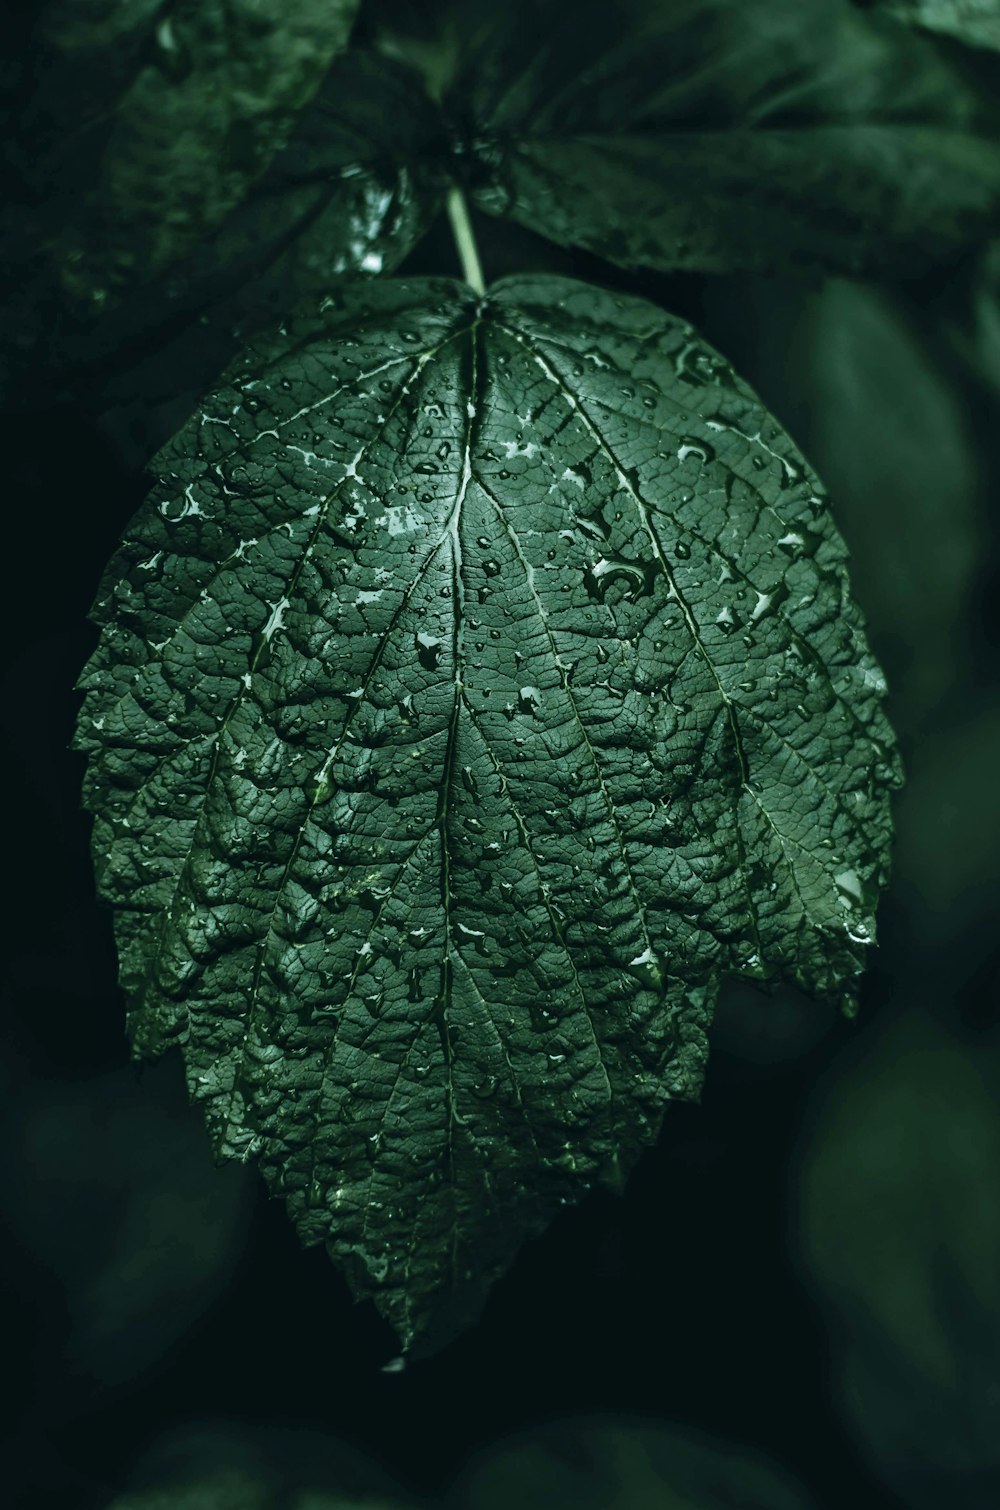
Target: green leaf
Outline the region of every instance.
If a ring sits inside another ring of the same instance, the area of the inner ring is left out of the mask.
[[[885,10],[900,19],[920,27],[954,37],[961,41],[977,47],[1000,49],[1000,3],[996,0],[882,0]]]
[[[133,1047],[144,1056],[178,1041],[220,1154],[258,1158],[308,1242],[323,1241],[410,1344],[437,1347],[470,1319],[523,1240],[594,1183],[614,1185],[657,1131],[667,1101],[698,1096],[713,1001],[721,977],[786,978],[824,996],[850,995],[873,934],[872,910],[886,871],[888,789],[899,781],[880,674],[847,591],[843,547],[814,476],[750,391],[688,326],[649,304],[559,278],[504,279],[483,302],[451,279],[345,285],[322,312],[258,341],[157,460],[158,483],[109,566],[93,612],[104,633],[87,670],[76,745],[92,755],[85,786],[100,893],[114,908]]]
[[[412,250],[439,206],[441,191],[432,166],[420,158],[441,128],[413,70],[353,49],[333,63],[315,97],[300,115],[288,142],[211,235],[175,243],[176,258],[165,266],[144,247],[144,231],[134,217],[118,216],[103,179],[82,209],[78,175],[95,172],[90,160],[65,183],[55,174],[42,225],[28,219],[8,234],[4,251],[9,287],[18,291],[4,315],[17,343],[8,355],[10,386],[21,386],[24,366],[39,370],[50,385],[52,369],[90,368],[102,359],[125,365],[138,354],[162,366],[169,336],[167,391],[192,387],[198,391],[215,378],[236,349],[235,331],[264,316],[269,320],[320,295],[340,276],[390,271]],[[147,206],[152,226],[165,206]],[[130,371],[124,389],[134,394],[138,381]]]
[[[880,28],[835,0],[749,4],[710,0],[651,6],[643,0],[600,9],[566,39],[564,6],[553,1],[529,7],[533,48],[522,46],[528,21],[516,5],[497,12],[493,27],[473,26],[452,92],[457,108],[471,96],[477,134],[471,183],[478,208],[512,218],[564,245],[583,247],[630,269],[767,270],[804,263],[849,269],[906,267],[948,254],[996,222],[1000,200],[1000,153],[995,120],[984,126],[959,75],[919,37]]]
[[[791,1478],[765,1458],[723,1438],[643,1420],[594,1416],[550,1422],[543,1427],[488,1449],[465,1470],[445,1501],[450,1510],[506,1510],[515,1505],[524,1510],[642,1510],[770,1510],[808,1510],[813,1503]]]
[[[414,1501],[380,1465],[349,1444],[324,1432],[292,1427],[207,1419],[177,1425],[152,1441],[128,1469],[128,1486],[116,1497],[108,1510],[408,1510],[416,1510]]]
[[[761,386],[807,427],[809,456],[831,491],[852,551],[852,581],[867,611],[873,638],[889,662],[897,726],[937,733],[941,707],[959,680],[970,655],[962,630],[969,617],[969,597],[982,554],[978,515],[983,463],[970,437],[970,406],[936,351],[934,313],[909,309],[905,300],[890,290],[832,277],[797,301],[785,286],[770,285],[754,301],[753,323],[769,333],[762,357],[770,371],[760,374]]]
[[[283,1486],[277,1490],[239,1469],[230,1469],[174,1488],[126,1494],[115,1498],[108,1510],[408,1510],[405,1503],[365,1494],[361,1497],[300,1488],[289,1489]]]
[[[972,1508],[994,1501],[1000,1481],[1000,1447],[996,1431],[997,1359],[1000,1352],[1000,1119],[996,1046],[982,1040],[972,1048],[915,1008],[911,992],[902,991],[899,1011],[851,1070],[839,1065],[812,1118],[794,1187],[800,1202],[800,1249],[804,1277],[834,1324],[833,1378],[838,1406],[852,1435],[883,1481],[915,1510],[933,1510],[945,1503]]]
[[[987,248],[981,260],[972,292],[971,305],[972,340],[963,347],[966,356],[995,390],[1000,394],[1000,240],[994,240]]]
[[[162,272],[223,221],[285,143],[294,117],[314,94],[334,56],[346,46],[358,0],[179,0],[167,7],[134,6],[147,45],[134,76],[119,101],[100,146],[100,175],[93,186],[89,220],[67,235],[68,272],[81,296],[103,303],[117,288]],[[121,22],[116,7],[100,6],[100,22],[82,28],[86,43],[71,50],[102,58]],[[79,6],[62,4],[48,27],[51,35],[62,12],[65,28],[72,28]]]

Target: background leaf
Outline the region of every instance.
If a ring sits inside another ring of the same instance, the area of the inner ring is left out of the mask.
[[[792,1480],[757,1455],[745,1452],[729,1441],[650,1421],[593,1417],[550,1422],[545,1427],[488,1450],[462,1473],[447,1499],[448,1510],[506,1510],[515,1504],[526,1510],[554,1510],[572,1506],[582,1510],[727,1510],[738,1505],[741,1510],[808,1510],[810,1501]]]
[[[339,1438],[298,1426],[281,1427],[269,1424],[252,1432],[236,1423],[222,1419],[188,1423],[162,1435],[149,1444],[128,1472],[128,1487],[113,1499],[107,1510],[404,1510],[415,1503],[377,1463]]]
[[[293,118],[316,90],[332,58],[346,46],[358,0],[209,0],[209,4],[180,0],[166,6],[85,4],[78,0],[58,0],[42,18],[42,39],[75,64],[67,83],[86,90],[93,72],[116,75],[115,48],[128,48],[135,71],[108,115],[85,128],[86,142],[60,135],[51,148],[79,170],[83,153],[97,160],[97,176],[82,186],[89,197],[83,219],[75,218],[58,250],[68,291],[76,298],[102,305],[131,285],[161,273],[222,222],[285,143]]]
[[[1000,197],[996,112],[935,49],[914,35],[880,26],[841,0],[744,4],[713,0],[588,6],[571,28],[560,0],[487,10],[473,0],[430,7],[438,26],[436,51],[413,37],[412,7],[388,8],[384,46],[430,68],[451,114],[467,124],[472,143],[470,186],[479,209],[512,218],[563,245],[581,247],[626,267],[722,271],[811,265],[847,269],[907,267],[949,254],[996,221]]]
[[[906,1004],[906,1010],[883,1028],[878,1042],[846,1076],[843,1067],[818,1098],[796,1185],[801,1191],[801,1253],[810,1284],[839,1321],[835,1355],[842,1409],[867,1453],[908,1505],[976,1507],[990,1503],[1000,1483],[998,1329],[1000,1310],[1000,1142],[995,1043],[970,1054],[944,1029]]]
[[[920,296],[835,277],[814,288],[750,279],[720,299],[720,319],[743,320],[732,336],[734,361],[756,349],[757,383],[796,434],[807,434],[810,459],[826,483],[856,559],[852,581],[883,654],[899,722],[933,733],[970,647],[959,609],[971,589],[980,565],[979,520],[985,497],[973,446],[975,404],[954,383],[942,356],[934,313],[920,307]]]
[[[834,1000],[851,991],[874,932],[873,908],[886,871],[888,789],[899,781],[890,732],[879,707],[885,687],[847,593],[842,547],[816,480],[747,388],[690,327],[650,305],[561,279],[506,280],[482,307],[464,286],[433,279],[343,291],[320,321],[303,321],[246,352],[225,386],[156,460],[161,480],[109,567],[93,614],[106,630],[86,673],[77,745],[93,755],[86,786],[100,890],[114,906],[135,1050],[152,1054],[179,1040],[219,1151],[260,1160],[308,1241],[324,1241],[410,1344],[439,1345],[470,1320],[522,1241],[595,1181],[614,1185],[656,1131],[666,1101],[698,1094],[707,1024],[721,977],[784,978]]]
[[[76,1087],[14,1084],[7,1094],[1,1202],[6,1230],[35,1255],[54,1291],[47,1342],[35,1364],[54,1370],[59,1363],[68,1370],[72,1387],[89,1389],[133,1379],[175,1347],[224,1292],[247,1240],[252,1199],[245,1170],[215,1168],[176,1067],[165,1064],[150,1071],[142,1083],[126,1068]],[[80,1229],[67,1241],[70,1212],[80,1219]]]
[[[920,27],[954,37],[973,46],[1000,49],[1000,6],[996,0],[882,0],[885,9],[891,14]]]
[[[333,282],[350,275],[370,276],[393,269],[423,234],[441,199],[436,170],[425,158],[441,127],[413,71],[359,50],[335,61],[286,143],[209,236],[188,235],[168,264],[141,254],[141,234],[127,217],[112,218],[113,237],[86,207],[100,164],[72,165],[67,179],[42,162],[35,166],[47,186],[42,212],[11,211],[5,242],[10,288],[18,290],[4,314],[12,339],[0,377],[8,402],[29,403],[36,383],[51,383],[54,367],[64,388],[84,391],[87,401],[120,410],[112,429],[129,459],[140,465],[190,413],[197,396],[228,362],[248,330],[322,297]],[[84,298],[66,279],[97,279],[113,254],[113,238],[130,251],[120,277],[105,299]],[[154,411],[169,403],[173,421],[164,431]],[[92,237],[92,250],[80,251],[80,238]]]

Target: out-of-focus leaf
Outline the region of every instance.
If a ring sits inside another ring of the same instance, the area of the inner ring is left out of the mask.
[[[44,203],[44,223],[31,232],[12,211],[5,249],[11,300],[4,314],[10,337],[1,387],[14,402],[25,370],[66,381],[75,369],[110,363],[124,392],[151,400],[199,393],[225,365],[250,325],[322,297],[340,277],[390,271],[420,239],[441,198],[434,169],[425,162],[427,143],[436,141],[441,126],[413,71],[368,53],[352,51],[334,62],[314,99],[300,116],[287,145],[210,236],[201,239],[159,276],[155,259],[129,260],[99,300],[80,292],[112,254],[100,220],[79,211],[86,183],[54,184]],[[127,225],[113,231],[126,243]],[[80,239],[93,238],[93,256]]]
[[[887,12],[901,19],[923,28],[952,36],[973,46],[1000,49],[1000,0],[880,0]]]
[[[165,5],[134,4],[130,7],[59,0],[45,30],[49,38],[75,54],[83,84],[122,37],[148,32],[135,74],[91,147],[100,164],[94,183],[77,186],[88,198],[83,221],[75,220],[55,254],[63,256],[65,282],[78,298],[102,304],[128,287],[162,273],[223,221],[287,140],[293,118],[314,93],[333,58],[346,45],[358,0],[175,0]]]
[[[846,1076],[841,1066],[819,1103],[795,1178],[801,1221],[801,1259],[806,1279],[837,1325],[840,1406],[853,1433],[884,1477],[912,1507],[977,1507],[996,1502],[1000,1490],[1000,1084],[995,1048],[971,1052],[927,1018],[908,1007]]]
[[[346,286],[324,311],[260,341],[157,460],[160,481],[108,568],[94,612],[104,634],[88,669],[76,744],[92,756],[85,787],[101,894],[113,904],[134,1049],[149,1055],[179,1041],[219,1152],[257,1156],[308,1242],[324,1241],[410,1344],[438,1347],[473,1317],[522,1242],[595,1182],[615,1185],[656,1131],[668,1100],[698,1095],[706,1029],[721,978],[785,979],[832,1000],[851,995],[870,943],[889,842],[888,793],[899,777],[892,736],[881,710],[885,687],[849,595],[842,545],[818,482],[752,393],[690,327],[648,303],[559,278],[505,279],[482,301],[465,284],[433,279]]]
[[[897,849],[899,897],[907,908],[915,930],[926,941],[942,947],[961,935],[963,927],[995,913],[1000,843],[1000,786],[996,774],[1000,740],[1000,707],[977,710],[980,715],[959,723],[945,719],[918,741],[911,758],[908,786],[897,811]]]
[[[1000,239],[990,245],[983,257],[975,287],[973,299],[975,338],[974,351],[982,372],[1000,395]]]
[[[130,1470],[128,1491],[116,1498],[108,1510],[405,1510],[415,1503],[378,1464],[345,1442],[313,1430],[258,1425],[252,1428],[225,1421],[208,1421],[182,1427],[151,1443]]]
[[[804,448],[829,489],[836,513],[851,548],[853,581],[877,643],[885,647],[899,720],[904,727],[918,728],[946,699],[968,654],[968,637],[963,631],[972,581],[980,560],[979,480],[980,460],[958,387],[949,381],[924,330],[893,292],[834,278],[790,308],[791,295],[771,287],[756,311],[765,391],[785,392],[790,407],[801,417]]]
[[[471,187],[479,208],[513,218],[564,245],[584,247],[626,267],[712,271],[770,269],[804,263],[840,268],[906,268],[943,256],[995,225],[1000,205],[1000,136],[995,118],[979,119],[979,105],[955,69],[916,33],[879,25],[839,0],[683,0],[651,5],[645,0],[591,8],[570,26],[562,0],[523,0],[491,10],[462,1],[441,8],[442,50],[458,37],[445,103],[459,119],[472,121]],[[395,33],[389,45],[407,51]]]
[[[239,1469],[221,1471],[205,1479],[167,1489],[124,1494],[113,1501],[108,1510],[406,1510],[403,1502],[364,1493],[361,1497],[302,1488],[276,1487],[254,1479]]]
[[[33,1099],[18,1098],[11,1109],[0,1181],[0,1204],[10,1227],[63,1286],[70,1327],[65,1354],[73,1370],[115,1385],[129,1379],[160,1358],[217,1298],[239,1256],[247,1231],[253,1191],[243,1171],[216,1169],[174,1070],[165,1064],[137,1083],[132,1073],[119,1072],[70,1090],[64,1085],[37,1088]]]
[[[266,1487],[238,1468],[216,1473],[202,1480],[162,1490],[131,1492],[115,1498],[108,1510],[269,1510],[273,1503],[273,1498]]]
[[[761,1456],[725,1439],[647,1421],[596,1417],[558,1421],[486,1451],[462,1473],[446,1500],[448,1510],[628,1510],[781,1510],[807,1510],[812,1501],[791,1477]]]
[[[838,1014],[832,1002],[820,1003],[791,986],[784,986],[764,996],[759,989],[739,982],[730,982],[721,990],[709,1035],[710,1046],[738,1056],[753,1064],[770,1065],[785,1063],[812,1051],[837,1024]]]

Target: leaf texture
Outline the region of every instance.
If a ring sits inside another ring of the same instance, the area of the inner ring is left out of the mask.
[[[471,1319],[523,1240],[594,1183],[618,1185],[672,1100],[698,1097],[714,998],[722,977],[792,980],[822,996],[849,996],[873,935],[872,911],[886,872],[889,789],[899,781],[893,740],[880,707],[885,688],[847,589],[843,547],[815,477],[751,392],[688,326],[651,305],[560,278],[504,279],[480,302],[465,285],[435,278],[344,287],[321,313],[260,340],[155,462],[159,480],[109,566],[93,612],[103,637],[85,672],[77,745],[91,754],[85,786],[100,893],[114,908],[131,1037],[140,1056],[179,1044],[220,1154],[257,1158],[308,1242],[325,1242],[361,1295],[373,1295],[407,1346],[437,1347]]]

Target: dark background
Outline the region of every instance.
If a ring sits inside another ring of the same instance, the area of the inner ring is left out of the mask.
[[[888,684],[909,783],[897,800],[896,865],[857,1019],[849,1023],[789,992],[771,998],[738,989],[724,995],[702,1105],[673,1108],[621,1197],[594,1194],[526,1248],[472,1331],[434,1358],[388,1373],[394,1339],[369,1304],[357,1306],[322,1250],[306,1251],[251,1169],[214,1168],[198,1110],[188,1106],[178,1056],[148,1068],[130,1064],[108,912],[96,905],[80,791],[83,758],[67,750],[79,698],[72,685],[97,638],[86,617],[102,568],[146,489],[120,418],[59,383],[3,417],[3,632],[0,644],[7,877],[0,1200],[10,1231],[3,1288],[9,1504],[102,1507],[131,1480],[172,1472],[147,1454],[207,1466],[262,1454],[310,1484],[379,1477],[335,1444],[349,1443],[411,1494],[441,1496],[474,1454],[551,1420],[594,1414],[716,1434],[784,1466],[818,1508],[985,1507],[1000,1503],[1000,1146],[997,952],[998,882],[1000,363],[976,257],[893,285],[814,278],[634,277],[551,248],[517,228],[475,221],[487,276],[544,268],[620,286],[692,319],[754,385],[826,482],[854,560],[854,580]],[[457,271],[446,224],[438,223],[400,272]],[[618,1505],[673,1504],[654,1489]]]

